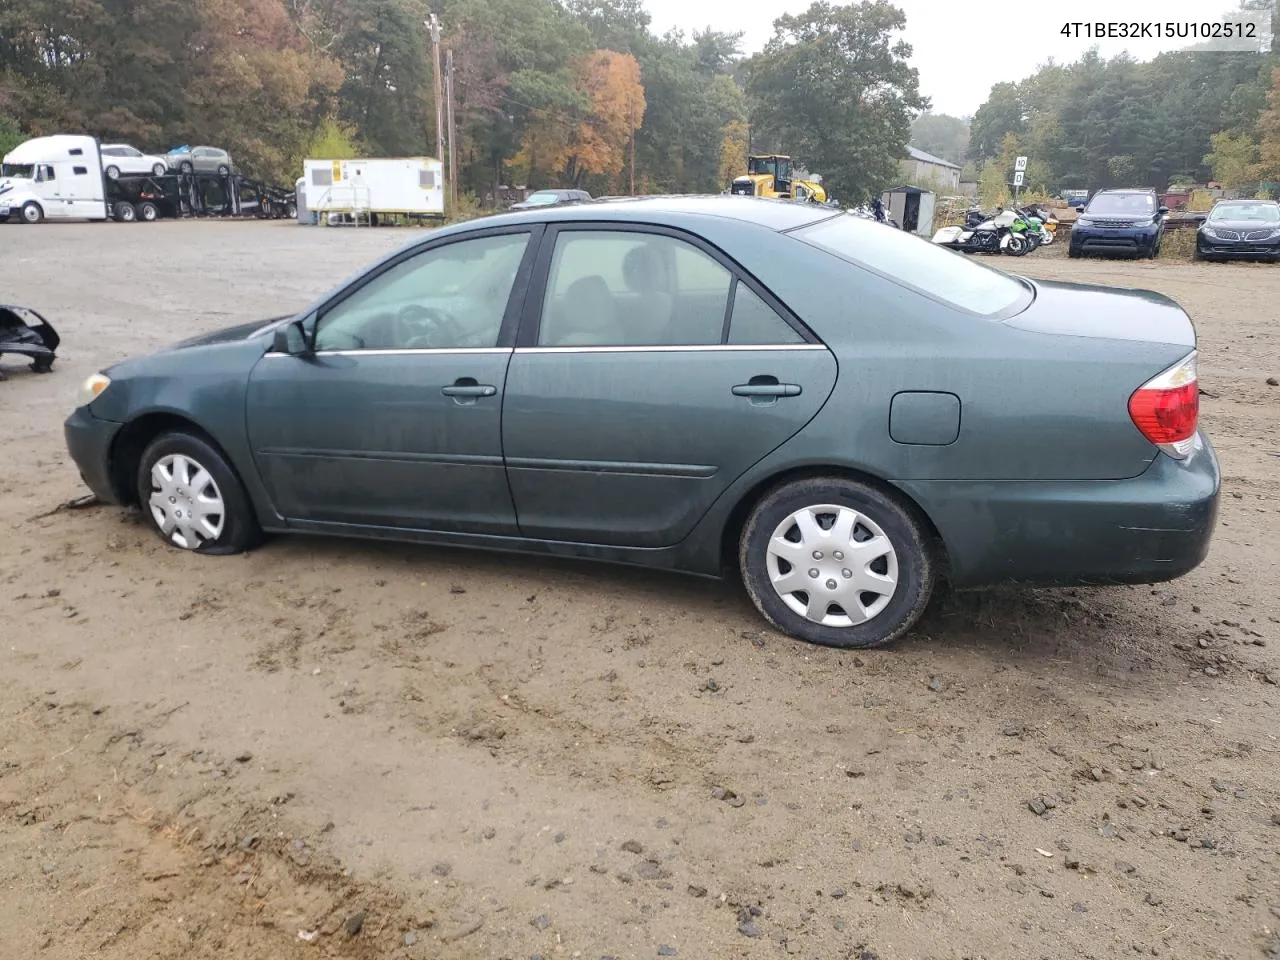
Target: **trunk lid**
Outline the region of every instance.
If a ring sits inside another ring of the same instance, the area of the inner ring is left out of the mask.
[[[1035,301],[1022,312],[1003,321],[1008,326],[1034,332],[1054,335],[1167,344],[1191,350],[1196,346],[1196,335],[1192,322],[1184,310],[1171,298],[1153,291],[1041,280],[1027,280],[1035,290]]]

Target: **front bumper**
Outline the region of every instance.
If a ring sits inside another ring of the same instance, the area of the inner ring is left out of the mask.
[[[1124,254],[1135,255],[1142,252],[1149,252],[1157,241],[1158,237],[1154,234],[1103,230],[1090,230],[1086,232],[1073,231],[1070,243],[1072,247],[1081,252],[1097,254]]]
[[[1159,453],[1144,473],[1132,479],[1109,481],[933,481],[902,484],[933,520],[947,548],[953,584],[960,588],[1012,582],[1048,585],[1079,585],[1117,583],[1153,583],[1179,578],[1197,567],[1207,556],[1217,517],[1221,476],[1216,453],[1203,433],[1189,459],[1179,462]]]
[[[87,406],[80,406],[64,422],[64,434],[67,448],[80,473],[82,480],[99,499],[109,503],[121,504],[122,498],[112,481],[111,452],[115,438],[121,427],[119,423],[94,417]]]
[[[1200,256],[1221,259],[1280,259],[1280,241],[1252,242],[1238,242],[1214,240],[1200,236],[1197,240],[1197,248]]]

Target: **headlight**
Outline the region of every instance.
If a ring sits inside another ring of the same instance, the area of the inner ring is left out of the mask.
[[[1217,238],[1217,234],[1215,230],[1211,227],[1206,226],[1202,228],[1204,235],[1213,238]]]
[[[80,388],[77,399],[77,407],[84,406],[90,403],[100,395],[111,383],[110,378],[100,373],[95,373],[86,379]]]

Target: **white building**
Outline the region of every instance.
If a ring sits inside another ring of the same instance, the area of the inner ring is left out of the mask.
[[[908,156],[899,163],[904,183],[929,189],[938,194],[949,195],[959,193],[961,166],[908,146]]]

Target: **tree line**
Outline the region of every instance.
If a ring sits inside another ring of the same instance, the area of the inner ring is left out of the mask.
[[[967,174],[980,180],[983,197],[996,196],[1011,179],[1016,155],[1029,157],[1026,185],[1051,191],[1149,185],[1163,191],[1171,184],[1216,180],[1225,186],[1274,193],[1280,185],[1280,58],[1273,47],[1269,54],[1190,49],[1161,55],[1143,63],[1124,55],[1105,60],[1094,49],[1072,64],[1049,62],[1020,83],[998,83],[970,120]],[[1280,22],[1272,34],[1280,37]]]
[[[744,59],[740,34],[713,29],[655,35],[642,0],[430,0],[347,0],[7,0],[0,8],[0,146],[26,136],[81,131],[159,151],[181,143],[208,143],[228,148],[242,168],[259,177],[292,182],[305,156],[390,156],[435,154],[435,80],[427,18],[438,16],[442,49],[452,49],[459,190],[483,197],[502,183],[583,187],[602,194],[638,192],[720,192],[745,166],[748,150],[787,152],[852,201],[890,184],[906,145],[913,113],[925,108],[907,43],[895,38],[906,23],[902,12],[884,0],[839,5],[818,0],[803,14],[780,17],[765,51]]]

